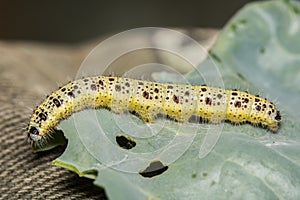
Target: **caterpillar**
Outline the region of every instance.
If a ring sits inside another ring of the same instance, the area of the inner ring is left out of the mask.
[[[163,114],[183,123],[188,123],[191,116],[196,116],[206,120],[212,123],[219,123],[226,120],[230,122],[237,123],[249,122],[255,125],[259,124],[273,132],[278,130],[281,118],[280,113],[275,107],[275,105],[264,98],[252,95],[246,92],[235,90],[227,90],[215,87],[193,85],[171,84],[152,82],[127,78],[106,76],[98,76],[79,79],[67,84],[51,94],[36,108],[31,117],[27,128],[28,132],[28,140],[33,146],[44,140],[47,136],[61,120],[68,118],[73,113],[88,108],[96,108],[105,107],[109,108],[116,113],[122,113],[127,110],[135,112],[140,118],[146,122],[151,123],[155,120],[156,115]]]

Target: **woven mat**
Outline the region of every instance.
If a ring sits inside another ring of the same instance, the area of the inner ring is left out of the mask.
[[[75,173],[53,165],[50,162],[63,153],[64,147],[57,148],[46,152],[37,153],[33,153],[30,146],[26,143],[26,132],[24,129],[28,122],[33,108],[44,98],[46,94],[56,89],[58,85],[63,84],[75,77],[76,72],[82,61],[92,48],[96,45],[99,40],[95,40],[97,41],[73,46],[42,44],[26,42],[0,42],[0,199],[107,199],[104,190],[93,185],[93,181],[86,178],[80,177]],[[191,32],[204,44],[209,45],[216,35],[216,30],[207,30],[203,31],[195,30]]]
[[[93,185],[93,181],[85,178],[80,178],[77,174],[62,168],[52,165],[51,162],[63,152],[64,148],[57,148],[51,151],[39,153],[33,153],[30,146],[26,143],[26,131],[24,130],[34,107],[41,101],[44,96],[41,88],[45,88],[44,93],[56,87],[55,80],[59,80],[63,78],[54,79],[51,75],[55,72],[46,75],[46,71],[51,69],[63,70],[68,75],[72,75],[72,65],[78,62],[67,58],[72,58],[74,53],[67,48],[63,50],[59,47],[38,44],[34,45],[27,43],[8,43],[2,42],[0,45],[0,128],[0,199],[101,199],[106,199],[104,190]],[[48,62],[53,58],[65,68],[52,67]]]

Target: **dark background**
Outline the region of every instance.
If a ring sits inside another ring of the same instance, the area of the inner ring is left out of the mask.
[[[118,32],[138,27],[150,26],[169,27],[183,27],[187,28],[194,27],[199,27],[222,28],[227,21],[231,18],[236,11],[247,3],[252,2],[249,0],[233,0],[229,1],[219,0],[204,0],[193,1],[183,0],[179,1],[161,0],[106,1],[95,0],[85,1],[38,1],[29,0],[25,1],[5,1],[0,3],[0,39],[38,40],[45,41],[71,43],[78,42],[94,38],[100,35],[108,33]]]

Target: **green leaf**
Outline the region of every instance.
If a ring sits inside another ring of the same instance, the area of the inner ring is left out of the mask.
[[[159,119],[156,123],[151,125],[143,123],[140,119],[130,114],[116,115],[105,109],[93,110],[87,110],[73,114],[71,118],[61,122],[59,126],[63,131],[68,141],[68,145],[63,155],[55,160],[54,164],[70,169],[83,176],[95,179],[95,184],[105,188],[107,194],[110,199],[289,199],[300,199],[300,117],[300,86],[300,3],[291,1],[269,1],[249,4],[236,14],[225,27],[216,43],[210,52],[212,61],[208,59],[185,77],[192,84],[210,83],[217,86],[224,86],[229,89],[235,87],[265,96],[272,100],[276,100],[279,109],[283,114],[282,125],[277,134],[273,134],[263,129],[246,124],[238,126],[226,123],[218,125],[200,124],[179,124],[169,119]],[[151,178],[144,177],[140,173],[154,161],[159,161],[161,165],[169,167],[164,172]],[[131,138],[137,145],[131,149],[124,149],[117,145],[116,138],[119,134]],[[161,81],[170,79],[164,74],[155,76]],[[216,64],[218,68],[216,72],[212,71]],[[220,79],[216,78],[215,73],[220,74]]]

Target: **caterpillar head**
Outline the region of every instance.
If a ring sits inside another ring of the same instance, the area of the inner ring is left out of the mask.
[[[42,136],[39,135],[39,132],[37,127],[33,126],[28,126],[28,140],[31,141],[37,141],[41,140]]]
[[[30,144],[32,147],[33,151],[37,152],[39,151],[43,151],[51,149],[57,146],[66,144],[66,139],[64,136],[62,131],[56,130],[52,130],[48,133],[46,134],[42,134],[42,132],[39,126],[33,124],[29,124],[28,128],[27,129],[27,139]]]

